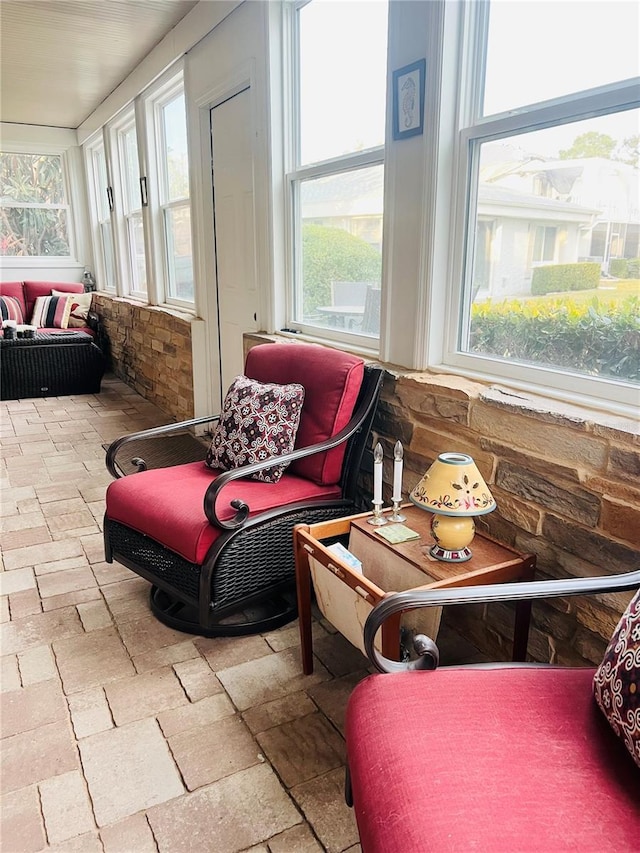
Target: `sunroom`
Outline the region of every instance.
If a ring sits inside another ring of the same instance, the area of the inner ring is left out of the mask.
[[[536,581],[623,575],[640,569],[640,260],[638,8],[624,0],[592,3],[429,0],[120,0],[112,3],[3,0],[0,123],[0,298],[18,281],[84,285],[107,369],[99,393],[2,397],[2,548],[3,846],[12,851],[370,850],[344,800],[345,709],[349,695],[373,667],[315,601],[310,627],[312,671],[304,663],[298,622],[243,636],[201,636],[164,625],[150,612],[148,579],[105,557],[106,448],[123,434],[218,413],[250,350],[263,344],[314,345],[345,353],[385,372],[382,388],[358,475],[358,512],[404,503],[440,454],[471,456],[497,507],[475,519],[478,535],[533,561]],[[527,661],[596,668],[633,590],[534,602],[526,637]],[[511,659],[519,610],[497,602],[444,607],[437,637],[442,665]],[[411,504],[406,527],[431,521]],[[30,345],[2,337],[2,352]]]

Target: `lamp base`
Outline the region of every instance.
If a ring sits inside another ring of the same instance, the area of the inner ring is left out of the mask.
[[[429,554],[435,559],[446,562],[464,562],[469,560],[472,555],[470,548],[466,547],[454,550],[449,550],[442,548],[439,544],[434,544],[429,550]]]

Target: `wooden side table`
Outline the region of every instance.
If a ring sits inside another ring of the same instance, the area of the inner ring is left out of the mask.
[[[434,589],[532,579],[536,563],[535,555],[520,553],[478,532],[472,543],[473,557],[465,563],[447,563],[433,559],[427,551],[433,542],[430,531],[430,514],[412,505],[403,507],[406,526],[420,534],[421,538],[394,545],[376,533],[377,528],[367,523],[370,512],[312,525],[297,525],[294,531],[296,575],[303,671],[309,675],[313,670],[311,599],[312,574],[315,578],[317,598],[325,617],[353,644],[363,651],[363,625],[370,610],[388,593],[418,588]],[[516,607],[513,650],[513,661],[523,661],[526,657],[531,607],[530,602],[519,602]],[[384,623],[380,635],[381,654],[391,659],[399,659],[401,613]],[[363,574],[355,570],[326,547],[330,542],[350,536],[350,550],[363,561]],[[439,612],[431,615],[431,629],[436,634],[439,623]]]

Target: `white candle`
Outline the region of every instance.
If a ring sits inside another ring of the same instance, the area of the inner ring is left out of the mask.
[[[382,486],[383,464],[383,452],[381,444],[377,443],[374,449],[374,495],[373,500],[374,504],[382,504]]]
[[[399,502],[402,500],[402,484],[403,462],[403,448],[401,442],[397,441],[394,448],[394,460],[393,483],[393,488],[392,501]]]

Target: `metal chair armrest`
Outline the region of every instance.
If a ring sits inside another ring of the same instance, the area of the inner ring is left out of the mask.
[[[364,625],[364,643],[367,656],[380,672],[394,672],[418,668],[414,665],[390,660],[381,655],[374,646],[376,634],[386,619],[399,612],[425,607],[481,603],[532,601],[565,596],[620,592],[640,588],[640,570],[622,574],[582,578],[495,584],[432,590],[411,590],[389,594],[373,608]]]
[[[219,414],[206,416],[151,428],[120,437],[111,443],[106,454],[106,467],[115,479],[128,475],[118,467],[116,459],[119,450],[133,441],[166,435],[195,426],[219,420]],[[138,470],[130,473],[146,470],[146,464],[143,459],[138,459],[134,462]]]

